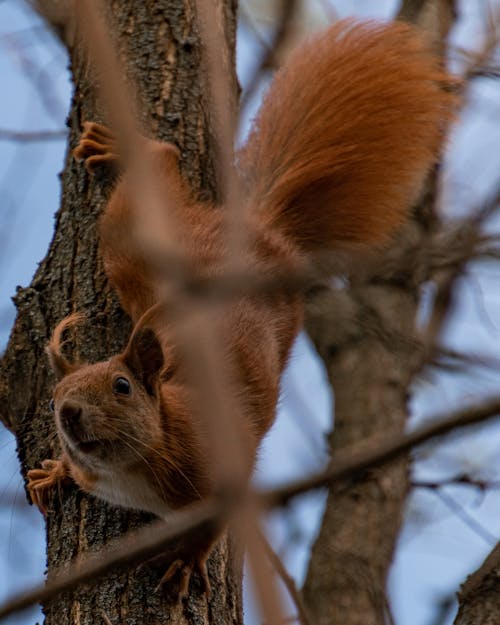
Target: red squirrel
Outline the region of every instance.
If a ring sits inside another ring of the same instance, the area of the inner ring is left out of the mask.
[[[402,23],[379,23],[342,20],[294,51],[273,81],[244,148],[236,156],[249,219],[246,267],[269,273],[276,267],[299,267],[320,252],[361,249],[384,241],[400,226],[419,197],[431,167],[436,163],[454,107],[452,82],[415,29]],[[31,499],[44,511],[51,487],[59,480],[69,476],[81,489],[116,505],[145,510],[165,518],[171,510],[209,496],[213,487],[207,456],[193,413],[194,397],[168,329],[150,312],[158,300],[154,280],[131,234],[132,213],[127,195],[127,171],[123,172],[100,220],[100,251],[108,277],[135,326],[124,352],[98,364],[72,363],[61,352],[61,335],[76,319],[74,315],[58,324],[46,350],[58,382],[52,399],[62,454],[58,460],[48,460],[28,474]],[[259,443],[274,421],[281,374],[296,336],[302,325],[304,302],[302,294],[279,291],[270,295],[242,296],[233,300],[218,323],[224,338],[224,356],[231,370],[232,382],[241,401],[251,456],[248,463],[250,471]],[[180,237],[194,276],[217,276],[223,269],[226,250],[223,209],[196,199],[178,171],[179,150],[170,144],[144,138],[180,226]],[[91,173],[102,164],[119,161],[114,135],[105,127],[88,121],[74,154]],[[206,553],[198,558],[198,567],[203,573]]]

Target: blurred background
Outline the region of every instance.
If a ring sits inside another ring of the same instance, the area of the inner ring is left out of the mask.
[[[27,285],[48,247],[53,231],[53,217],[59,206],[60,186],[58,177],[66,151],[65,122],[71,95],[67,53],[24,0],[1,0],[0,5],[0,249],[0,352],[5,347],[16,311],[11,300],[17,285]],[[491,424],[442,444],[430,444],[416,453],[412,479],[415,484],[408,501],[406,517],[390,579],[390,596],[397,625],[443,625],[453,622],[456,590],[496,543],[500,535],[500,427]],[[446,328],[445,344],[455,350],[490,359],[490,366],[431,372],[413,390],[411,428],[426,418],[499,390],[500,345],[500,264],[495,260],[472,264],[460,281],[457,302]],[[300,335],[284,379],[280,415],[262,450],[255,479],[260,484],[271,485],[320,469],[328,458],[324,436],[330,427],[333,402],[325,374],[305,335]],[[500,92],[498,48],[492,50],[489,60],[492,72],[471,82],[461,119],[452,134],[443,169],[440,209],[445,220],[477,211],[487,199],[500,191]],[[12,436],[0,425],[0,601],[43,579],[45,566],[44,525],[40,512],[27,504]],[[272,542],[300,586],[306,570],[310,545],[320,522],[324,498],[322,494],[308,494],[267,522]],[[481,51],[494,23],[500,25],[500,1],[462,0],[458,22],[451,35],[450,64],[454,71],[462,72],[475,52]],[[244,89],[271,34],[277,14],[273,0],[242,0],[238,45],[238,70]],[[289,43],[337,18],[355,14],[367,17],[390,18],[399,3],[379,0],[304,0]],[[35,607],[4,622],[28,625],[44,619]],[[434,484],[464,474],[475,480],[479,486],[454,484],[438,488]],[[246,129],[266,85],[265,79],[245,112]],[[250,600],[246,602],[247,623],[262,622]],[[498,230],[498,217],[494,214],[487,227]]]

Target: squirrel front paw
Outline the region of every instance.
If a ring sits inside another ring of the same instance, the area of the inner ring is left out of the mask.
[[[28,481],[27,486],[31,499],[32,503],[36,505],[44,516],[46,516],[51,495],[54,488],[69,479],[68,467],[63,459],[52,460],[47,459],[41,462],[41,468],[29,470],[27,474]]]
[[[83,161],[88,172],[92,174],[100,166],[104,164],[109,165],[117,165],[119,158],[117,144],[113,134],[110,129],[105,126],[95,122],[89,121],[83,122],[83,132],[77,146],[73,151],[74,158],[79,161]]]

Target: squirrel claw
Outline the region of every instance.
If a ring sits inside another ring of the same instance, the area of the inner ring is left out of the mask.
[[[211,595],[211,588],[205,559],[185,561],[179,558],[172,562],[165,573],[160,580],[156,588],[156,592],[160,590],[178,574],[180,575],[179,590],[177,600],[180,604],[188,595],[189,585],[192,575],[195,570],[199,573],[202,585],[202,593],[209,599]]]
[[[113,141],[114,139],[114,135],[112,131],[106,126],[102,124],[88,120],[83,122],[83,129],[86,134],[95,136]]]
[[[77,146],[73,151],[73,157],[78,161],[83,161],[88,172],[92,174],[101,164],[108,164],[112,165],[118,162],[119,158],[117,152],[116,142],[112,133],[108,128],[95,122],[87,121],[83,123],[83,132]]]
[[[42,514],[46,516],[50,499],[50,495],[54,487],[64,481],[68,476],[67,467],[63,460],[57,460],[47,459],[41,462],[41,468],[34,469],[27,471],[27,487],[32,503],[36,505]]]

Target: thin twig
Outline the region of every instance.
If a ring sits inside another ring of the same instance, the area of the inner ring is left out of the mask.
[[[294,17],[298,4],[297,0],[289,0],[282,3],[282,11],[277,24],[271,44],[265,48],[263,55],[244,92],[241,101],[241,111],[244,111],[246,107],[253,97],[265,70],[273,67],[274,61],[286,40],[293,22]]]
[[[37,98],[49,116],[58,124],[64,116],[65,108],[55,89],[51,88],[54,84],[54,80],[53,69],[48,64],[42,65],[39,60],[35,62],[32,58],[28,56],[24,47],[16,36],[10,34],[3,37],[3,43],[15,57],[24,77],[31,82],[35,90]]]
[[[500,40],[500,30],[498,22],[494,20],[491,14],[485,17],[487,33],[482,49],[474,53],[470,53],[471,62],[464,73],[464,78],[467,81],[481,73],[481,69],[486,65],[497,47]]]
[[[437,347],[434,360],[432,364],[444,368],[450,367],[454,370],[460,370],[467,366],[481,367],[488,369],[500,369],[500,357],[490,355],[468,354],[468,353],[446,347]]]
[[[466,474],[458,475],[444,480],[438,481],[412,480],[411,485],[414,488],[434,490],[449,486],[470,486],[484,492],[488,490],[500,488],[500,481],[492,481],[476,479]]]
[[[309,490],[324,487],[335,482],[341,481],[375,465],[390,461],[413,448],[431,439],[442,435],[454,429],[480,422],[500,415],[500,398],[493,398],[478,405],[459,410],[445,418],[437,417],[430,419],[430,423],[404,435],[385,436],[384,440],[368,440],[350,450],[339,451],[336,458],[324,472],[280,488],[269,491],[263,495],[266,508],[286,505],[290,499]]]
[[[455,230],[456,240],[461,242],[460,252],[445,270],[441,265],[439,274],[434,276],[434,281],[437,285],[437,291],[435,296],[432,314],[423,334],[423,340],[426,357],[420,368],[435,359],[438,340],[453,308],[456,295],[455,287],[459,279],[463,274],[466,264],[471,260],[479,256],[479,244],[484,242],[484,238],[480,233],[486,221],[498,207],[500,200],[500,191],[498,191],[486,202],[468,218]]]
[[[208,432],[208,445],[217,484],[232,487],[244,485],[246,475],[244,458],[246,457],[242,404],[230,383],[231,378],[223,348],[225,337],[213,330],[219,326],[216,318],[200,303],[188,298],[178,298],[173,307],[187,320],[178,319],[177,330],[192,382],[200,393],[204,409],[201,415]],[[247,232],[243,213],[244,209],[238,180],[234,169],[233,146],[236,123],[236,101],[231,79],[228,47],[224,33],[224,3],[207,0],[196,0],[198,26],[203,44],[204,58],[208,72],[209,106],[214,134],[218,192],[225,211],[225,236],[227,241],[226,268],[241,266],[241,251],[246,248]],[[155,269],[161,293],[165,274],[161,266],[153,262],[153,257],[149,256],[151,267]],[[225,317],[225,309],[217,311],[219,319]],[[227,445],[229,439],[233,444]]]
[[[303,625],[312,625],[305,605],[301,593],[297,587],[293,578],[288,573],[281,559],[271,546],[269,542],[262,532],[260,537],[264,546],[264,549],[271,563],[282,580],[288,592],[296,607],[299,621]]]
[[[484,541],[488,546],[492,547],[497,543],[497,538],[490,532],[470,514],[466,511],[464,507],[460,504],[451,496],[440,489],[433,490],[433,492],[444,504],[450,510],[472,531]]]
[[[0,141],[22,142],[20,143],[29,142],[49,141],[66,139],[68,135],[68,130],[61,130],[23,131],[17,131],[6,129],[0,129]]]
[[[258,518],[256,513],[257,507],[257,502],[250,498],[251,507],[240,514],[241,522],[238,529],[240,536],[240,540],[245,540],[247,547],[247,561],[263,616],[266,625],[282,625],[285,618],[285,614],[277,584],[277,580],[271,569],[267,564],[265,550],[261,535]]]

